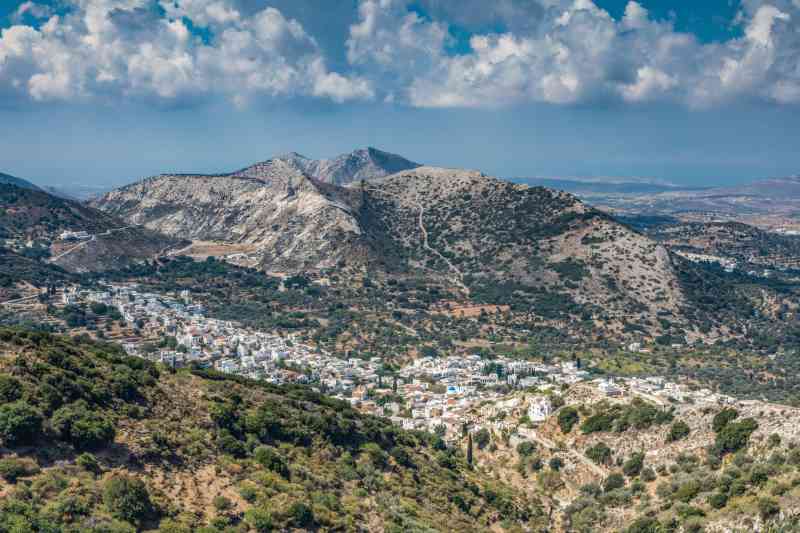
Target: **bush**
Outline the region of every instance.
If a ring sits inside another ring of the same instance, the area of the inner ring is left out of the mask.
[[[569,434],[572,430],[574,426],[578,423],[580,418],[577,410],[574,407],[570,406],[560,410],[557,419],[558,424],[561,430],[565,434]]]
[[[609,464],[611,460],[612,451],[604,442],[599,442],[595,445],[587,449],[585,453],[588,458],[597,464],[604,465]]]
[[[643,517],[634,521],[625,531],[625,533],[661,533],[663,530],[660,523],[655,518],[649,517]]]
[[[690,434],[690,429],[688,425],[683,421],[679,420],[671,425],[667,438],[667,442],[674,442],[682,439],[686,437]]]
[[[303,528],[307,528],[314,523],[314,515],[312,509],[304,503],[300,502],[294,502],[289,509],[289,514],[292,519],[292,524],[297,527]]]
[[[715,509],[720,509],[724,508],[727,504],[728,498],[727,494],[721,492],[717,492],[709,496],[708,502],[711,507]]]
[[[555,471],[559,471],[563,466],[563,462],[561,458],[557,457],[554,457],[550,459],[549,464],[550,468]]]
[[[474,436],[474,440],[475,444],[478,448],[482,450],[489,444],[490,440],[490,433],[486,428],[482,428],[476,432]]]
[[[603,490],[607,493],[616,489],[624,488],[625,484],[625,480],[623,475],[619,473],[611,473],[604,481],[603,486]]]
[[[737,410],[732,408],[725,408],[715,415],[712,421],[712,428],[715,433],[719,433],[726,425],[738,417],[739,414]]]
[[[0,460],[0,477],[10,483],[16,483],[18,478],[32,475],[38,473],[39,470],[37,465],[31,461],[22,460],[17,458],[4,458]]]
[[[288,479],[290,475],[289,469],[286,463],[273,447],[266,446],[258,446],[253,453],[254,458],[259,464],[285,478]]]
[[[713,450],[718,456],[722,456],[728,453],[734,453],[746,447],[749,441],[750,435],[758,428],[758,424],[751,417],[738,422],[730,422],[723,426],[717,434]]]
[[[650,467],[646,467],[641,471],[640,478],[646,482],[650,482],[654,481],[657,477],[655,471]]]
[[[22,394],[22,385],[16,378],[5,375],[0,375],[0,403],[8,403],[13,402],[21,398]]]
[[[527,457],[531,455],[535,452],[536,448],[535,444],[529,441],[523,441],[518,444],[516,448],[517,451],[520,456]]]
[[[762,520],[766,521],[778,514],[780,508],[776,500],[772,498],[765,498],[767,497],[758,499],[758,506],[759,514]]]
[[[639,452],[638,452],[631,455],[628,459],[623,465],[623,471],[626,476],[630,477],[634,477],[638,475],[642,470],[644,462],[644,454]]]
[[[61,440],[71,443],[77,450],[93,450],[102,448],[113,442],[115,435],[114,426],[103,416],[90,411],[86,403],[82,400],[58,409],[51,418],[51,424]]]
[[[8,446],[31,444],[41,435],[42,429],[42,417],[39,411],[24,401],[19,400],[17,401],[0,405],[0,436]]]
[[[116,517],[134,524],[138,524],[153,514],[154,510],[150,497],[144,482],[139,479],[126,475],[116,475],[107,481],[103,489],[103,501],[108,510]]]
[[[92,473],[97,474],[102,470],[99,463],[94,455],[90,453],[81,453],[76,459],[76,464],[85,470]]]

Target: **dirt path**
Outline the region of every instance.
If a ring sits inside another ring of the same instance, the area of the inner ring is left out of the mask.
[[[457,285],[469,296],[470,292],[469,288],[463,283],[464,276],[462,272],[447,258],[435,249],[429,245],[428,233],[424,225],[423,219],[424,213],[424,207],[418,199],[415,202],[419,210],[418,219],[418,226],[423,238],[422,242],[424,248],[438,257],[446,263],[448,267],[456,276],[454,280]]]
[[[92,242],[96,241],[98,236],[107,236],[119,231],[122,231],[134,227],[129,225],[124,227],[118,228],[110,229],[102,233],[96,235],[92,235],[90,239],[82,242],[71,248],[54,257],[49,259],[49,262],[53,263],[64,257],[69,254],[78,249],[83,247]]]
[[[567,448],[566,452],[577,461],[583,464],[599,476],[604,477],[607,475],[607,471],[602,468],[583,455],[571,448]],[[534,431],[533,433],[528,435],[529,437],[542,446],[551,450],[557,449],[557,446],[553,442]]]

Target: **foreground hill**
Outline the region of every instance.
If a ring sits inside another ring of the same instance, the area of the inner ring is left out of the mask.
[[[42,190],[37,186],[32,183],[32,182],[19,178],[0,172],[0,185],[13,185],[18,187],[23,188],[34,190]]]
[[[178,243],[173,239],[142,228],[137,228],[113,216],[78,202],[55,196],[43,191],[20,187],[9,184],[0,184],[0,238],[12,243],[19,254],[73,271],[102,270],[121,267],[157,255],[160,251]],[[60,233],[83,231],[90,237],[82,241],[64,241],[60,239]]]
[[[128,357],[116,346],[16,330],[0,329],[0,452],[0,531],[115,531],[154,530],[175,532],[202,531],[254,532],[299,530],[416,531],[482,531],[544,526],[546,521],[536,501],[469,469],[460,450],[446,447],[433,435],[401,431],[382,419],[360,415],[346,404],[297,387],[280,387],[198,371],[172,374],[145,361]]]

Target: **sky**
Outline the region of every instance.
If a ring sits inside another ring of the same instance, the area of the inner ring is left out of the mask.
[[[760,178],[800,174],[800,0],[409,0],[4,0],[0,5],[0,170],[45,185],[82,184],[111,188],[156,173],[180,171],[225,172],[292,150],[314,158],[329,157],[372,145],[426,164],[477,169],[501,177],[637,177],[697,186],[745,182]]]

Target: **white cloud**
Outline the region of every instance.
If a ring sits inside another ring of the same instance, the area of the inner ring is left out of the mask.
[[[470,39],[471,51],[456,56],[445,50],[449,37],[447,21],[409,18],[406,0],[360,0],[359,21],[351,27],[348,45],[350,63],[376,81],[376,89],[387,94],[404,94],[411,105],[426,107],[489,107],[532,101],[564,104],[603,99],[620,99],[624,102],[671,101],[694,107],[710,106],[739,97],[760,99],[782,104],[797,102],[800,83],[800,0],[745,0],[738,20],[744,36],[721,43],[702,44],[693,35],[676,32],[670,21],[655,21],[640,3],[629,0],[622,20],[615,20],[591,0],[503,0],[504,10],[520,12],[527,9],[535,22],[525,25],[506,24],[505,32],[476,34]],[[444,0],[425,0],[441,13]]]
[[[0,32],[0,94],[37,101],[105,99],[111,102],[126,98],[178,102],[222,95],[240,106],[256,98],[300,95],[339,102],[368,99],[422,107],[492,107],[530,102],[570,104],[598,101],[628,103],[667,101],[698,108],[745,99],[788,105],[800,103],[800,0],[742,0],[737,20],[742,36],[720,43],[702,43],[693,35],[676,31],[670,20],[655,20],[641,2],[630,0],[618,21],[591,0],[497,0],[489,5],[479,0],[359,0],[354,22],[341,36],[341,65],[332,71],[325,57],[338,55],[322,49],[307,27],[277,9],[245,0],[61,0],[71,8],[54,11],[32,0],[22,4],[12,18],[17,24]],[[468,47],[456,37],[469,29]],[[327,32],[321,42],[332,42]]]
[[[328,71],[322,50],[298,21],[286,18],[279,10],[269,7],[244,18],[232,3],[225,0],[162,0],[162,6],[167,16],[160,16],[149,0],[71,0],[71,10],[61,15],[52,15],[39,29],[20,24],[4,29],[0,35],[0,89],[37,101],[101,98],[136,98],[175,101],[221,94],[240,105],[261,95],[276,96],[306,95],[340,101],[372,97],[371,83],[363,78]],[[206,42],[191,33],[183,19],[189,19],[193,25],[211,29],[212,41]]]

